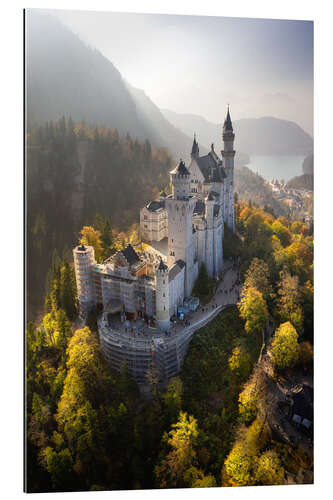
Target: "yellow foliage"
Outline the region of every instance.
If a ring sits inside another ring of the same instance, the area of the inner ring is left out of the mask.
[[[81,236],[80,241],[81,244],[93,247],[95,252],[95,257],[97,261],[100,261],[102,254],[101,232],[100,231],[95,229],[91,226],[84,226],[80,232]]]

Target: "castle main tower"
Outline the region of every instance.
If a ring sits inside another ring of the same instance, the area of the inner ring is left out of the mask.
[[[235,136],[230,115],[229,107],[228,105],[227,115],[224,122],[222,135],[223,143],[223,149],[221,153],[224,160],[224,167],[227,177],[225,180],[224,205],[224,219],[227,225],[233,232],[235,231],[234,216],[234,159],[235,155],[234,144],[234,140]]]
[[[168,214],[168,266],[171,267],[176,261],[180,260],[184,261],[186,265],[185,272],[185,296],[190,296],[196,276],[194,260],[195,254],[195,248],[193,234],[192,217],[196,202],[196,199],[190,195],[190,183],[191,175],[181,159],[177,166],[170,173],[172,188],[172,195],[166,199],[166,206]]]

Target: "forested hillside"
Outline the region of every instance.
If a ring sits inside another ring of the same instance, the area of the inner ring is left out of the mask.
[[[237,232],[235,236],[226,230],[224,245],[225,257],[241,258],[241,274],[244,286],[240,303],[222,312],[208,325],[195,334],[179,377],[171,379],[166,392],[160,394],[155,376],[150,377],[154,398],[150,401],[140,401],[138,388],[129,375],[125,363],[120,374],[111,371],[101,356],[97,338],[95,316],[91,314],[85,327],[75,329],[76,305],[76,288],[72,263],[55,258],[48,283],[43,321],[40,327],[29,323],[27,333],[27,423],[28,455],[27,488],[29,492],[58,491],[258,485],[267,484],[284,484],[288,476],[296,477],[301,470],[311,483],[313,463],[312,453],[296,443],[288,444],[274,426],[275,404],[271,396],[276,383],[311,369],[313,334],[313,238],[305,223],[288,221],[284,216],[278,218],[251,204],[240,201],[235,206]],[[269,319],[275,331],[267,346],[274,374],[268,379],[258,362],[263,332]],[[94,246],[104,253],[108,251],[110,239],[99,233],[97,225],[82,231],[81,235],[94,234]]]
[[[264,179],[258,174],[246,167],[236,168],[234,172],[235,186],[235,190],[241,200],[248,201],[250,200],[260,207],[270,207],[279,215],[287,215],[287,207],[273,196],[272,189]]]
[[[138,222],[140,208],[168,184],[168,173],[172,165],[172,158],[165,149],[153,150],[148,140],[141,142],[131,138],[129,134],[122,136],[115,130],[101,128],[97,129],[62,118],[57,123],[50,122],[40,127],[29,127],[27,137],[27,237],[28,309],[29,317],[38,310],[44,293],[46,276],[54,254],[68,256],[78,235],[78,231],[85,222],[91,222],[97,213],[110,218],[115,230],[126,229],[133,223]]]
[[[118,130],[121,135],[129,133],[133,139],[137,138],[142,141],[148,139],[154,148],[166,147],[173,156],[175,161],[188,156],[191,151],[193,132],[188,136],[170,124],[158,108],[143,92],[128,85],[112,62],[102,55],[99,51],[88,46],[55,17],[35,10],[29,10],[26,15],[26,36],[27,120],[32,125],[40,125],[47,121],[58,120],[64,115],[67,120],[70,116],[76,122],[83,121]]]

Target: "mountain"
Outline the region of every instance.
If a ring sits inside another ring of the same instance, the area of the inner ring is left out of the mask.
[[[72,118],[75,122],[84,121],[101,126],[115,128],[122,134],[129,132],[131,136],[142,140],[148,138],[154,147],[166,147],[177,161],[181,157],[187,159],[191,150],[193,132],[188,136],[169,123],[156,105],[140,90],[134,88],[127,84],[115,66],[98,51],[88,46],[76,35],[53,16],[30,9],[26,14],[26,71],[27,93],[27,116],[29,124],[34,125],[43,123],[50,120],[57,120],[63,116]],[[207,152],[206,148],[202,148],[203,152]]]
[[[26,47],[27,117],[30,123],[35,124],[58,119],[63,115],[72,117],[75,122],[84,120],[98,124],[117,128],[122,133],[129,132],[142,138],[146,136],[145,124],[137,111],[136,106],[128,91],[120,73],[101,53],[87,46],[74,34],[53,16],[29,10],[27,14],[26,31]]]
[[[193,137],[193,132],[190,133],[191,137],[178,129],[168,121],[160,110],[145,93],[143,90],[135,88],[128,84],[127,85],[128,89],[136,105],[138,111],[143,118],[147,127],[149,136],[154,138],[158,145],[166,147],[173,155],[177,159],[181,158],[188,159],[192,147]],[[199,145],[203,154],[208,153],[208,149],[200,144]]]
[[[271,117],[264,117],[256,119],[243,119],[233,121],[233,125],[236,136],[235,143],[236,151],[241,151],[251,155],[307,155],[313,151],[313,138],[300,127],[296,123]],[[188,135],[194,130],[197,134],[199,140],[205,143],[210,140],[216,141],[218,145],[221,141],[221,124],[211,123],[200,116],[189,114],[180,114],[169,110],[163,109],[164,116],[175,126]]]

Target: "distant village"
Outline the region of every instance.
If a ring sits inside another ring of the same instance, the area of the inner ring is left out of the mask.
[[[309,224],[313,224],[313,213],[308,210],[306,202],[307,198],[310,201],[313,197],[313,191],[303,188],[301,189],[291,188],[283,181],[278,181],[277,179],[273,179],[268,183],[272,190],[273,196],[278,200],[283,202],[289,206],[290,212],[302,219],[305,223]]]

